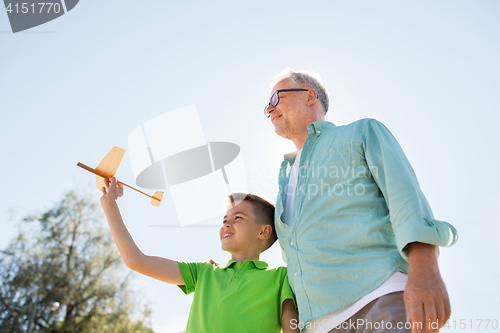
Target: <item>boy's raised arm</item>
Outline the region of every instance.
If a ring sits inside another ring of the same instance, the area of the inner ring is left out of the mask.
[[[283,333],[299,333],[300,331],[299,326],[298,313],[295,307],[294,301],[291,299],[286,299],[282,305],[282,315],[281,319],[282,329]]]
[[[184,285],[184,282],[177,261],[172,260],[165,258],[147,255],[142,252],[135,242],[124,222],[117,203],[117,199],[123,195],[123,185],[117,183],[115,177],[110,177],[110,180],[106,181],[106,188],[102,188],[103,195],[100,201],[112,233],[114,239],[120,253],[126,265],[130,268],[140,273],[171,284]]]

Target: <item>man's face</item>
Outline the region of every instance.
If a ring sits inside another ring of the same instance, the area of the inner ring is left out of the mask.
[[[294,91],[292,92],[283,92],[279,93],[279,104],[275,107],[269,106],[268,112],[272,123],[274,125],[276,134],[284,138],[292,140],[296,137],[298,133],[305,130],[307,126],[311,121],[308,116],[306,101],[307,95],[307,91]],[[296,87],[289,77],[280,81],[272,88],[271,95],[278,90],[284,89],[303,88],[307,87]]]
[[[222,250],[227,251],[231,253],[239,251],[244,251],[252,247],[258,242],[258,238],[262,228],[262,225],[256,223],[252,205],[249,201],[243,201],[229,207],[223,219],[223,225],[219,232]]]

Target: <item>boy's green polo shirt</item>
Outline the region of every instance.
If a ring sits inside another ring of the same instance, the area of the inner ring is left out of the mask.
[[[286,267],[270,268],[266,262],[254,260],[246,261],[242,263],[230,260],[224,268],[205,262],[178,262],[185,285],[180,287],[186,295],[195,291],[187,326],[186,333],[196,333],[211,332],[224,333],[263,332],[261,333],[281,332],[281,314],[283,301],[289,298],[293,300],[293,294],[288,283]]]

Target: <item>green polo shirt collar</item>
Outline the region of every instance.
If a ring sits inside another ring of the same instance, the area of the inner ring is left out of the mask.
[[[268,266],[269,265],[265,262],[257,260],[246,260],[245,262],[241,263],[237,261],[229,260],[227,264],[223,269],[226,269],[239,264],[245,266],[246,261],[247,262],[251,263],[252,266],[258,269],[266,269]]]

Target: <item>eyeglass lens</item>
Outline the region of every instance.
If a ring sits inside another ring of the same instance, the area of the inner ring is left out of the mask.
[[[270,103],[273,107],[276,107],[278,103],[279,99],[278,91],[277,91],[272,95]]]

